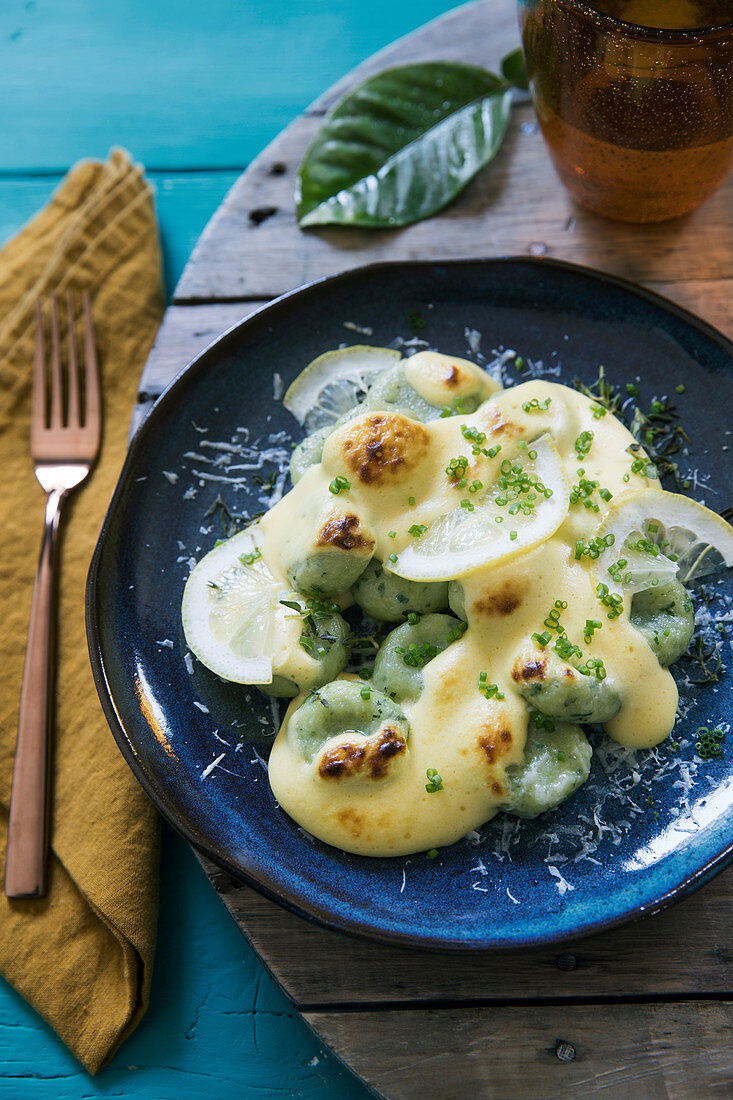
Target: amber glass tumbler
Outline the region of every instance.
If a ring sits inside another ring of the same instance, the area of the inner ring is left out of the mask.
[[[606,216],[632,222],[660,221],[684,214],[702,203],[723,181],[733,166],[733,23],[700,29],[670,30],[637,26],[602,13],[580,0],[519,0],[519,21],[530,86],[542,131],[561,180],[576,201]]]

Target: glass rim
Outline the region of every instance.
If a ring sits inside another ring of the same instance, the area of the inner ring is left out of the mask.
[[[694,28],[656,28],[623,20],[599,11],[593,7],[590,0],[555,0],[555,2],[607,28],[625,33],[630,36],[651,41],[676,41],[688,43],[705,36],[714,35],[726,31],[733,31],[733,21]]]

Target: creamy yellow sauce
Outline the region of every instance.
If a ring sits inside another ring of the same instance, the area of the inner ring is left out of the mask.
[[[596,493],[597,512],[575,503],[559,529],[540,546],[461,576],[468,630],[423,668],[424,687],[418,701],[403,706],[410,728],[407,751],[378,778],[355,775],[340,779],[319,775],[319,756],[307,763],[290,731],[290,717],[305,698],[293,699],[276,739],[269,762],[270,783],[280,806],[310,833],[342,849],[366,855],[400,855],[450,844],[491,817],[506,799],[505,767],[522,762],[530,710],[512,673],[518,659],[543,656],[533,639],[557,599],[568,603],[561,620],[569,639],[581,646],[584,658],[602,658],[609,682],[623,698],[620,710],[606,725],[607,734],[624,745],[642,748],[657,744],[672,731],[678,697],[673,678],[629,620],[629,595],[622,616],[609,620],[596,595],[592,560],[574,560],[576,540],[590,538],[609,507]],[[610,414],[594,417],[592,400],[562,385],[536,380],[491,395],[473,415],[457,415],[422,425],[395,414],[366,413],[335,431],[326,443],[321,463],[308,469],[297,486],[261,520],[263,556],[274,573],[282,575],[327,520],[336,523],[355,514],[369,548],[356,551],[383,561],[411,543],[410,525],[430,525],[465,496],[445,474],[446,463],[459,454],[471,459],[466,477],[490,485],[497,478],[502,460],[515,452],[518,439],[531,442],[547,431],[554,437],[570,487],[579,481],[578,468],[615,496],[631,488],[658,487],[658,481],[632,475],[632,485],[623,479],[631,469],[633,436]],[[485,446],[503,445],[497,457],[473,456],[461,426],[474,427],[488,436]],[[480,672],[504,694],[504,700],[487,699],[477,688]],[[584,430],[594,434],[589,452],[579,460],[573,444]],[[442,790],[429,794],[425,780],[427,768],[436,768],[443,780]],[[334,496],[328,486],[336,476],[347,477],[351,488]],[[583,637],[587,619],[603,622],[588,644]],[[549,408],[523,409],[527,402],[545,403],[550,398]]]

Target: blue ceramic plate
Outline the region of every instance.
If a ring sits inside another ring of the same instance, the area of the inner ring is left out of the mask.
[[[634,755],[596,736],[592,779],[556,812],[532,823],[502,816],[433,858],[366,859],[343,853],[308,837],[276,805],[267,782],[266,759],[278,718],[278,707],[253,690],[221,682],[188,655],[180,623],[180,601],[189,566],[225,534],[229,516],[253,515],[264,508],[285,479],[278,472],[301,430],[281,404],[282,389],[319,353],[344,343],[414,343],[489,363],[511,348],[525,359],[519,374],[513,356],[503,356],[506,383],[543,373],[553,380],[595,382],[602,364],[611,383],[638,385],[642,410],[658,395],[670,394],[689,438],[674,456],[691,494],[721,512],[732,503],[729,447],[733,389],[733,344],[669,302],[614,278],[554,261],[511,259],[470,262],[397,264],[361,269],[315,283],[279,299],[230,330],[199,355],[162,396],[134,440],[94,555],[88,586],[89,640],[96,682],[110,725],[129,764],[161,812],[194,844],[234,874],[288,907],[325,925],[394,943],[466,949],[535,945],[596,931],[656,909],[704,882],[733,856],[733,736],[719,760],[701,761],[694,750],[698,726],[729,726],[732,687],[730,634],[733,587],[729,577],[705,590],[713,616],[726,615],[720,635],[711,616],[700,637],[707,674],[695,658],[676,665],[682,704],[673,744]]]

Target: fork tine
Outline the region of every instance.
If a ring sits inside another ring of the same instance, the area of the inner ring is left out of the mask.
[[[79,380],[74,321],[74,301],[72,292],[69,288],[67,292],[67,319],[68,361],[68,402],[67,423],[70,428],[79,428],[80,422]]]
[[[32,433],[44,429],[46,424],[46,388],[45,365],[45,343],[42,302],[40,297],[36,301],[35,322],[35,350],[32,395],[31,426]]]
[[[62,426],[63,419],[62,396],[62,373],[60,339],[60,331],[56,296],[52,294],[51,299],[51,404],[49,422],[51,428],[58,428]]]
[[[86,398],[84,423],[87,430],[99,439],[101,426],[101,401],[99,372],[94,327],[92,318],[89,293],[84,290],[83,295],[85,390]]]

